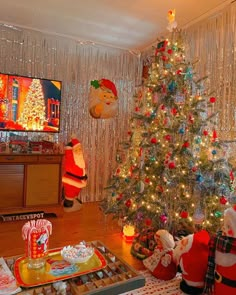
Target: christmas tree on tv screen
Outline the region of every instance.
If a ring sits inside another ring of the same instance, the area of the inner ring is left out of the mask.
[[[206,78],[196,78],[194,64],[186,60],[181,33],[177,28],[172,28],[171,37],[158,42],[153,54],[148,77],[143,85],[134,96],[134,112],[132,116],[126,142],[121,143],[117,152],[117,167],[114,172],[107,187],[107,198],[102,202],[101,206],[106,214],[110,213],[124,222],[134,225],[138,232],[149,226],[156,228],[166,228],[172,232],[180,224],[199,225],[210,230],[218,229],[222,220],[223,212],[227,205],[234,202],[234,172],[227,158],[227,147],[218,137],[216,129],[216,114],[214,110],[214,104],[218,98],[203,86]]]

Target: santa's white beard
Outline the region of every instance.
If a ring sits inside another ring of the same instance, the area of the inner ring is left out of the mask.
[[[85,167],[85,163],[84,158],[82,152],[81,153],[77,153],[74,151],[73,150],[73,154],[74,160],[76,165],[82,169],[86,168]]]

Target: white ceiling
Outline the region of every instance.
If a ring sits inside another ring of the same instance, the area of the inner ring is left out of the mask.
[[[155,40],[167,32],[166,28],[168,23],[167,16],[168,10],[176,9],[176,20],[179,27],[185,27],[201,18],[206,17],[233,1],[231,0],[0,0],[0,23],[19,27],[32,29],[62,36],[66,36],[82,42],[92,42],[103,45],[132,50],[141,50],[154,43]]]

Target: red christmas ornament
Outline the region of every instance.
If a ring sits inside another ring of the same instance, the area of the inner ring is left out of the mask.
[[[119,174],[121,170],[120,169],[119,167],[116,171],[116,174]]]
[[[161,110],[163,110],[164,112],[165,108],[165,105],[162,104],[161,106]]]
[[[220,204],[225,205],[227,202],[227,200],[225,196],[221,196],[220,200]]]
[[[175,115],[177,114],[177,109],[176,108],[172,108],[171,111],[172,114]]]
[[[207,136],[208,135],[208,131],[206,130],[204,130],[203,133],[204,136]]]
[[[157,139],[155,138],[151,138],[151,143],[156,144],[157,143]]]
[[[188,216],[188,212],[187,211],[183,211],[180,213],[180,217],[184,219],[186,219]]]
[[[195,165],[193,168],[192,166],[192,171],[195,172],[197,171],[197,167]]]
[[[139,107],[135,107],[135,111],[138,112],[140,111],[140,108]]]
[[[119,201],[122,199],[123,195],[124,194],[119,194],[119,196],[117,196],[116,200]]]
[[[171,55],[173,52],[173,50],[172,49],[168,49],[167,52],[167,53]]]
[[[171,139],[171,135],[167,135],[164,137],[166,141],[170,141]]]
[[[152,222],[153,221],[149,218],[148,217],[145,221],[146,226],[151,226]]]
[[[168,57],[164,55],[163,54],[162,59],[163,61],[167,61],[168,59]]]
[[[168,169],[172,169],[176,168],[176,166],[174,162],[170,162],[168,166],[170,168]]]
[[[213,130],[212,139],[213,142],[215,142],[218,136],[217,137],[217,133],[216,130]]]
[[[129,198],[125,203],[125,205],[129,208],[130,207],[132,202],[131,201]]]
[[[188,141],[185,141],[183,145],[181,146],[184,148],[188,148],[190,145]]]
[[[181,71],[180,69],[176,71],[177,76],[178,75],[181,75],[182,73],[182,69]]]
[[[164,214],[163,213],[160,217],[160,221],[163,223],[166,223],[168,219],[166,215]]]
[[[148,183],[150,183],[150,179],[149,178],[145,178],[145,182]]]
[[[216,98],[214,97],[210,97],[209,101],[211,102],[209,103],[215,103],[216,102]]]

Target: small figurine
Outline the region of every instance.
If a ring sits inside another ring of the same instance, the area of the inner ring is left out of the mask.
[[[159,279],[164,280],[168,280],[173,279],[176,275],[177,271],[177,267],[176,264],[173,259],[173,249],[175,246],[175,244],[173,236],[167,231],[163,229],[159,230],[155,233],[156,247],[153,253],[147,258],[143,260],[143,263],[146,268],[152,273],[152,275]]]
[[[181,239],[177,244],[177,246],[174,250],[174,259],[176,263],[180,268],[182,272],[182,280],[180,284],[180,288],[185,294],[189,294],[193,295],[202,294],[204,287],[204,282],[207,270],[208,250],[208,245],[210,238],[209,233],[205,230],[199,230],[201,231],[189,235]]]
[[[222,294],[232,295],[236,295],[236,206],[228,208],[224,212],[224,221],[222,230],[212,237],[209,244],[209,252],[207,273],[206,277],[205,294],[224,295]]]

